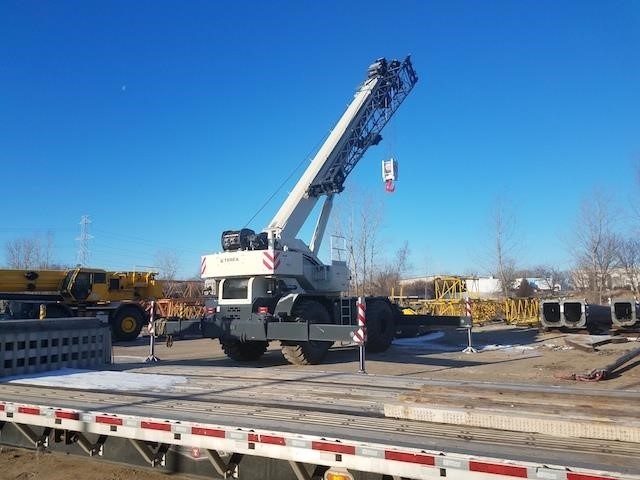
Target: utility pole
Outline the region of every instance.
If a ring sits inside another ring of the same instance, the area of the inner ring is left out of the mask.
[[[89,234],[89,226],[91,222],[88,215],[84,215],[81,217],[80,228],[80,235],[77,239],[79,243],[77,258],[77,262],[79,266],[87,266],[89,259],[89,240],[93,238],[93,236]]]

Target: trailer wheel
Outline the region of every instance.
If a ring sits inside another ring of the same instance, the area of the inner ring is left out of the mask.
[[[131,341],[136,339],[139,335],[143,326],[144,320],[144,315],[141,309],[135,306],[129,305],[120,308],[113,312],[110,321],[111,328],[114,339],[118,341]]]
[[[322,362],[333,342],[329,341],[314,341],[298,342],[300,343],[281,342],[281,350],[286,360],[290,363],[296,365],[303,365],[318,364]],[[320,302],[313,300],[304,300],[292,310],[294,318],[311,323],[321,323],[326,324],[331,323],[331,318],[326,308]]]
[[[239,340],[231,338],[225,339],[220,338],[219,341],[223,350],[227,357],[233,360],[242,362],[258,360],[266,351],[268,346],[268,341],[250,341],[242,342]]]
[[[389,304],[383,300],[372,300],[367,304],[366,317],[367,338],[366,345],[367,352],[377,353],[386,351],[391,344],[395,335],[395,324],[392,310]]]

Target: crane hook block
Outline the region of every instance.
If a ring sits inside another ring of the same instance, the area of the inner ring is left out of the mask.
[[[383,181],[387,182],[389,180],[393,181],[397,180],[398,174],[398,170],[397,161],[392,158],[390,159],[382,161],[382,173]]]
[[[397,161],[392,158],[390,159],[382,161],[382,176],[385,183],[385,187],[386,191],[391,192],[395,191],[395,187],[394,183],[398,176],[398,172]]]

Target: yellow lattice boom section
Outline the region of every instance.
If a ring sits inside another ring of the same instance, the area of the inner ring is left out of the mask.
[[[505,300],[505,318],[507,323],[517,325],[536,325],[539,321],[539,299],[535,298],[509,298]]]

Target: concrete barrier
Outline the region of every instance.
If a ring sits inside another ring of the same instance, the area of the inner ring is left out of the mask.
[[[89,368],[100,367],[111,363],[111,333],[108,325],[95,318],[70,318],[64,319],[29,320],[14,320],[0,321],[0,376],[7,376],[34,373],[65,368]]]
[[[611,303],[611,316],[613,325],[617,327],[629,327],[640,326],[640,321],[638,318],[638,314],[640,311],[640,304],[634,299],[620,299]]]
[[[564,301],[561,305],[561,312],[562,324],[568,328],[575,328],[577,329],[586,328],[587,322],[587,306],[585,302],[579,301]]]
[[[564,325],[563,324],[561,314],[560,302],[556,301],[545,300],[541,301],[540,308],[540,323],[543,328],[558,328]]]
[[[575,300],[560,301],[546,300],[540,302],[540,323],[543,328],[551,328],[586,329],[596,332],[606,330],[612,326],[612,316],[611,307],[603,305],[589,304],[583,301]]]

